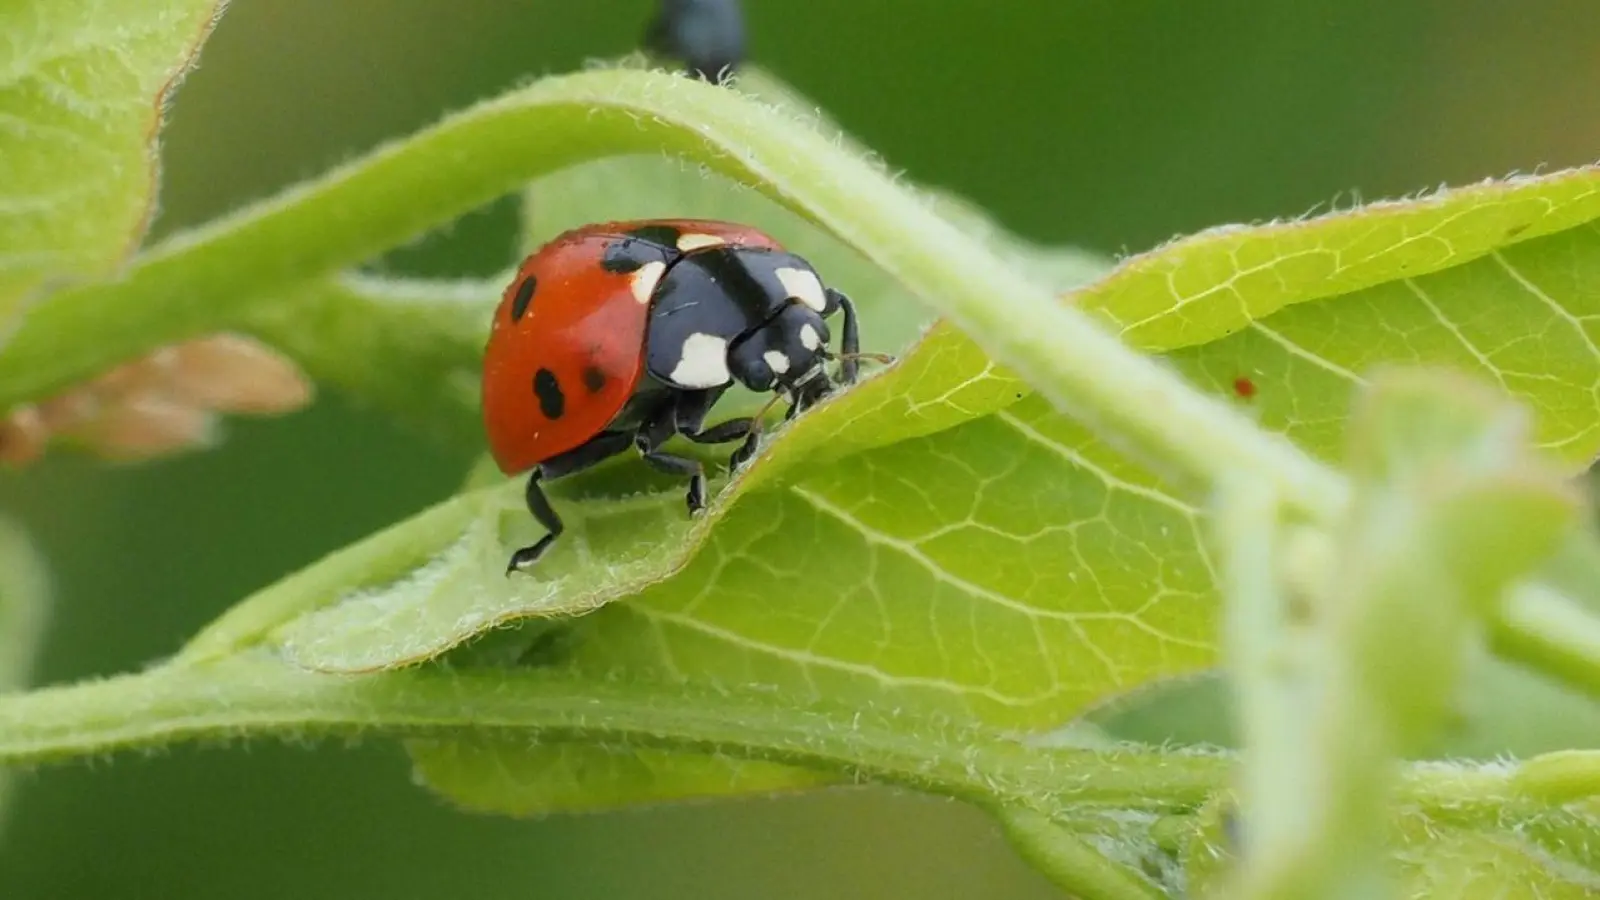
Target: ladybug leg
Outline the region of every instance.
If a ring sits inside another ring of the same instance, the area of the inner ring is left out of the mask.
[[[520,548],[511,555],[506,571],[508,577],[512,572],[530,567],[538,561],[564,530],[564,523],[550,505],[540,486],[541,472],[536,468],[529,476],[526,489],[526,504],[533,517],[549,532],[534,544]]]
[[[791,391],[792,402],[785,416],[787,421],[809,408],[833,392],[835,386],[827,377],[822,376],[798,386]],[[855,373],[853,361],[846,361],[841,364],[850,368],[846,373],[853,378]]]
[[[841,382],[846,385],[854,384],[858,376],[858,358],[860,350],[859,328],[856,310],[850,298],[842,292],[829,288],[826,292],[828,305],[837,307],[843,313],[843,324],[840,349],[841,365]]]
[[[696,443],[705,444],[721,444],[748,437],[755,427],[755,419],[751,417],[742,417],[728,420],[694,433],[686,433],[685,437]]]
[[[756,428],[756,419],[752,417],[742,417],[727,420],[707,428],[703,424],[711,408],[724,392],[723,387],[715,390],[690,392],[680,395],[675,410],[676,431],[691,441],[701,444],[721,444],[744,438],[750,443],[751,431]]]
[[[703,466],[699,461],[662,452],[658,449],[679,432],[677,394],[644,419],[635,434],[634,443],[646,463],[661,471],[690,478],[686,498],[687,506],[691,515],[703,510],[706,502],[706,482]]]
[[[545,461],[530,474],[525,493],[526,506],[536,520],[549,532],[534,544],[518,549],[508,563],[507,574],[530,567],[539,560],[564,530],[564,524],[542,491],[541,480],[556,478],[586,469],[627,449],[631,442],[631,435],[625,432],[603,432],[579,447]]]
[[[671,413],[675,433],[683,434],[693,440],[694,436],[702,432],[705,420],[714,405],[726,391],[726,387],[687,391],[680,392],[671,404]]]

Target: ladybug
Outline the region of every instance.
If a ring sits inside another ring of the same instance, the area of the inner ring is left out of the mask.
[[[682,62],[689,75],[717,84],[733,72],[745,57],[745,31],[741,6],[738,0],[661,0],[656,16],[647,27],[643,41],[645,48],[657,55]]]
[[[655,468],[689,478],[687,503],[691,516],[706,505],[706,478],[700,462],[660,450],[674,434],[705,445],[744,440],[729,460],[735,470],[755,451],[761,415],[705,424],[713,405],[735,381],[755,391],[790,397],[789,419],[837,387],[824,365],[838,359],[840,384],[855,382],[860,358],[856,310],[847,295],[825,285],[811,265],[757,229],[726,222],[684,219],[624,221],[589,225],[562,233],[524,260],[494,313],[483,369],[482,406],[489,446],[499,468],[508,476],[532,469],[526,488],[527,508],[549,534],[512,555],[506,573],[532,566],[561,534],[564,526],[544,495],[540,482],[575,473],[634,447]],[[843,313],[840,353],[830,353],[828,317]]]

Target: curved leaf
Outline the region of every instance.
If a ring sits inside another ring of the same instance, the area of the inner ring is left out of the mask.
[[[462,673],[428,666],[364,676],[336,676],[304,672],[259,649],[210,662],[162,665],[139,673],[0,698],[0,764],[35,764],[81,755],[166,745],[180,739],[211,740],[247,734],[303,737],[371,733],[416,737],[524,734],[539,739],[732,754],[743,758],[848,773],[959,797],[1002,802],[1057,815],[1074,803],[1114,803],[1138,809],[1166,810],[1195,805],[1226,776],[1226,760],[1196,756],[1172,761],[1144,750],[1035,748],[969,725],[908,719],[892,710],[852,710],[826,705],[800,709],[757,691],[715,694],[690,687],[616,683],[580,684],[550,673],[482,669]]]
[[[1430,196],[1379,203],[1314,219],[1249,227],[1224,225],[1131,258],[1111,277],[1080,295],[1079,305],[1108,319],[1136,346],[1166,350],[1210,342],[1292,305],[1347,294],[1466,265],[1517,243],[1577,228],[1600,217],[1600,168],[1584,167],[1550,175],[1486,181],[1477,186],[1441,190]]]
[[[953,329],[938,323],[922,334],[929,317],[888,274],[838,241],[755,191],[662,157],[628,156],[571,167],[536,181],[527,191],[527,241],[542,242],[575,223],[667,215],[715,217],[760,224],[827,273],[830,281],[860,299],[864,336],[895,351],[914,341],[897,364],[780,428],[742,475],[718,494],[702,521],[687,520],[678,490],[621,499],[594,498],[566,517],[576,553],[556,553],[541,563],[538,580],[501,578],[506,547],[535,539],[514,486],[502,487],[468,535],[442,535],[441,554],[412,577],[381,589],[332,598],[338,603],[289,627],[281,636],[292,660],[325,671],[367,671],[425,659],[500,623],[519,618],[579,613],[673,574],[715,530],[723,510],[750,489],[799,477],[833,459],[944,429],[1018,401],[1027,387],[996,367]],[[335,286],[314,286],[276,312],[254,314],[254,321],[289,344],[308,348],[295,355],[312,368],[397,406],[405,401],[390,391],[409,388],[412,397],[436,395],[435,409],[470,395],[474,424],[478,414],[465,363],[446,364],[447,353],[464,355],[472,330],[462,315],[478,304],[485,319],[496,297],[485,291],[476,305],[458,288],[416,305],[406,298],[430,296],[428,284],[411,287],[348,277]],[[1026,246],[968,210],[960,220],[983,244],[1013,255],[1066,290],[1104,268],[1085,254]],[[420,321],[443,326],[439,342],[414,350],[405,343]],[[289,328],[309,307],[328,328]],[[396,365],[409,375],[401,380],[369,377]],[[363,333],[344,343],[338,337],[353,330]]]
[[[95,0],[91,2],[20,0],[0,6],[0,120],[0,287],[0,335],[8,334],[14,316],[44,288],[111,273],[141,241],[154,203],[158,166],[156,138],[166,100],[194,59],[222,8],[218,0]]]
[[[1197,383],[1232,393],[1237,378],[1248,378],[1255,389],[1249,402],[1263,426],[1288,433],[1299,445],[1326,459],[1334,458],[1352,390],[1365,383],[1367,370],[1382,364],[1449,365],[1493,380],[1501,389],[1532,407],[1538,442],[1574,467],[1588,465],[1600,451],[1600,232],[1587,223],[1483,254],[1460,264],[1417,277],[1395,268],[1386,280],[1364,289],[1290,307],[1245,325],[1229,337],[1173,353],[1172,360]],[[1527,201],[1537,200],[1541,183],[1527,183],[1521,189]],[[1551,189],[1571,189],[1574,175],[1552,179]],[[1581,177],[1594,180],[1592,170],[1582,170]]]
[[[418,739],[406,742],[417,780],[468,811],[524,816],[756,793],[773,793],[815,787],[835,781],[839,776],[789,765],[722,755],[705,755],[632,746],[626,743],[557,742],[484,736],[453,739]]]
[[[1594,885],[1600,882],[1600,813],[1591,808],[1575,807],[1553,810],[1511,803],[1487,816],[1463,815],[1445,808],[1403,808],[1392,817],[1389,881],[1393,897],[1499,898],[1503,897],[1582,898],[1593,896]],[[1185,883],[1191,895],[1209,896],[1229,886],[1229,880],[1241,860],[1240,851],[1226,835],[1217,814],[1220,804],[1211,804],[1182,841]],[[1467,769],[1455,774],[1469,778],[1477,774]]]

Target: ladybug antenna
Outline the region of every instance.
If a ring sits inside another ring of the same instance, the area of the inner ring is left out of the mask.
[[[762,426],[766,416],[786,395],[792,398],[792,394],[775,392],[752,417],[753,423],[753,429],[759,430]]]
[[[854,359],[858,360],[863,359],[875,361],[881,364],[888,365],[893,363],[897,360],[893,355],[884,353],[865,351],[833,354],[827,354],[827,359],[841,361]]]
[[[787,394],[775,391],[769,399],[750,418],[750,428],[745,444],[752,452],[759,437],[763,433],[765,424],[765,417]]]

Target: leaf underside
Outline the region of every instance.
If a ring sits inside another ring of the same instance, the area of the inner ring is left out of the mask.
[[[220,10],[219,0],[96,0],[86,3],[24,0],[0,6],[0,89],[0,165],[0,334],[5,334],[24,305],[46,289],[72,280],[107,276],[141,241],[154,202],[158,165],[155,141],[168,93],[191,64]]]

